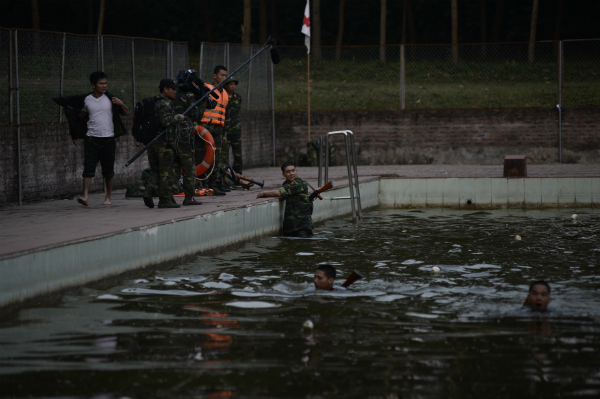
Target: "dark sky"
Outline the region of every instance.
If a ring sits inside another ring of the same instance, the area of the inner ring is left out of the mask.
[[[241,43],[241,25],[243,21],[243,0],[174,0],[170,1],[148,0],[106,0],[106,13],[103,34],[148,37],[191,42],[192,48],[202,41]],[[562,0],[563,12],[558,12],[561,0],[540,0],[537,34],[537,40],[555,40],[557,31],[557,22],[560,18],[559,39],[600,38],[600,0]],[[529,35],[532,0],[486,0],[487,41],[492,41],[494,25],[498,24],[496,39],[501,42],[528,41]],[[73,33],[89,33],[89,6],[91,2],[93,14],[93,30],[95,34],[100,0],[39,0],[42,30],[61,31]],[[450,0],[412,0],[413,16],[417,43],[450,43]],[[379,43],[380,2],[376,0],[346,0],[344,45],[375,45]],[[265,0],[268,18],[268,32],[277,38],[279,45],[302,45],[304,40],[300,30],[306,0]],[[481,41],[481,0],[458,0],[459,43],[475,43]],[[1,27],[32,28],[31,0],[0,0],[0,23]],[[321,0],[322,29],[323,45],[335,45],[338,27],[339,0]],[[387,24],[388,45],[401,43],[403,0],[388,0]],[[259,0],[252,0],[252,42],[259,43]],[[502,7],[501,19],[497,18],[498,4]],[[209,30],[205,21],[209,21]]]

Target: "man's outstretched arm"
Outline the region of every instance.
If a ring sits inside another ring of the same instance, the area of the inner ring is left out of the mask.
[[[278,190],[274,190],[272,191],[268,191],[259,193],[257,197],[257,198],[276,197],[282,197],[282,193]]]

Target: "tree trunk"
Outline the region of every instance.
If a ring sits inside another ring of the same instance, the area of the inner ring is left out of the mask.
[[[277,33],[277,28],[276,7],[276,0],[271,0],[271,35],[276,38],[278,36]]]
[[[554,39],[558,41],[561,37],[562,13],[563,15],[564,5],[564,0],[559,0],[559,3],[557,9],[556,27],[555,31],[555,35]]]
[[[32,26],[33,30],[39,31],[41,29],[40,26],[40,21],[39,4],[38,0],[31,0],[32,14]]]
[[[212,20],[210,16],[210,2],[208,1],[204,1],[202,2],[203,6],[204,22],[205,34],[205,40],[209,42],[213,42],[213,37]]]
[[[401,45],[405,45],[406,43],[406,33],[407,13],[407,0],[404,0],[403,3],[402,22]]]
[[[486,56],[486,48],[485,44],[487,41],[487,34],[486,11],[486,0],[481,0],[480,2],[481,6],[480,13],[480,17],[481,39],[481,44],[482,42],[481,50],[481,54],[482,60],[484,60]]]
[[[487,41],[487,34],[486,13],[486,0],[481,0],[480,3],[481,5],[480,16],[481,42],[482,43],[486,43]]]
[[[105,0],[101,0],[100,4],[100,8],[98,22],[97,35],[101,35],[102,34],[103,26],[105,11]]]
[[[504,14],[504,6],[505,0],[498,0],[496,7],[494,24],[492,32],[492,42],[499,42],[500,32],[502,26]]]
[[[533,0],[533,4],[532,11],[530,31],[529,48],[528,60],[530,64],[534,64],[535,48],[535,42],[536,34],[537,20],[539,5],[539,0]]]
[[[385,49],[386,41],[386,16],[387,12],[386,5],[386,0],[381,0],[380,26],[380,62],[385,63],[386,59],[386,47]]]
[[[338,30],[336,44],[336,60],[339,60],[341,56],[341,48],[343,36],[344,26],[344,6],[345,0],[340,0],[339,5],[339,15]]]
[[[416,44],[416,31],[414,21],[414,17],[412,5],[412,0],[407,0],[408,3],[407,8],[407,14],[410,42],[412,44]]]
[[[93,0],[88,0],[88,34],[90,34],[90,35],[94,33],[94,17]]]
[[[320,4],[321,0],[313,0],[312,12],[311,23],[311,38],[313,45],[311,49],[314,60],[319,60],[322,58],[321,47],[322,46],[321,39],[321,25]]]
[[[457,4],[457,0],[451,0],[451,13],[452,25],[451,29],[452,29],[451,35],[452,45],[452,60],[454,64],[458,64],[458,27]]]
[[[243,24],[242,27],[242,45],[251,45],[251,0],[244,0]]]
[[[267,9],[266,0],[259,0],[259,23],[260,27],[259,32],[259,40],[260,44],[264,44],[267,41],[268,35]]]

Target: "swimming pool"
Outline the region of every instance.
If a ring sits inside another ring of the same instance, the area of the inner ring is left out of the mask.
[[[186,264],[88,286],[80,291],[2,317],[0,328],[0,383],[3,397],[93,397],[97,398],[210,397],[509,397],[598,396],[600,392],[600,238],[600,213],[595,209],[577,210],[578,219],[572,220],[572,210],[523,211],[519,210],[470,211],[419,209],[411,210],[378,210],[365,213],[363,222],[353,227],[347,217],[327,222],[318,227],[314,239],[267,238],[215,256],[201,256]],[[366,275],[347,292],[298,294],[310,285],[316,263],[335,263],[342,281],[355,268]],[[544,317],[520,311],[530,280],[546,279],[552,288],[554,314]],[[315,324],[311,331],[301,327],[308,318]],[[439,276],[431,273],[433,265],[441,269]]]

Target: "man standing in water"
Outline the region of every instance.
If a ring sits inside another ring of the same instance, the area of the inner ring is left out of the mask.
[[[545,312],[549,304],[552,299],[550,296],[550,289],[549,284],[542,280],[537,280],[532,282],[529,289],[529,293],[525,301],[524,306],[529,307],[532,311],[537,312]]]
[[[312,215],[313,209],[312,201],[308,192],[308,183],[297,176],[296,166],[290,162],[286,162],[281,166],[282,176],[286,179],[279,190],[264,192],[260,193],[256,198],[277,197],[286,200],[285,211],[283,225],[283,235],[291,237],[307,237],[313,235]]]

